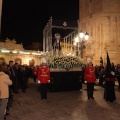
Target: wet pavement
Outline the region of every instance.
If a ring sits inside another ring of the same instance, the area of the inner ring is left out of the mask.
[[[95,86],[94,96],[95,98],[94,100],[90,99],[90,100],[87,99],[86,86],[86,84],[83,84],[83,89],[79,91],[73,91],[53,92],[48,92],[48,99],[42,99],[40,98],[40,94],[37,90],[37,84],[32,82],[30,79],[30,82],[29,87],[26,91],[26,93],[22,93],[20,90],[21,94],[14,95],[12,106],[10,109],[10,115],[7,116],[7,120],[104,120],[120,120],[120,93],[117,89],[118,86],[117,85],[115,86],[116,96],[117,99],[113,103],[105,101],[103,98],[104,88],[103,88],[99,86]]]

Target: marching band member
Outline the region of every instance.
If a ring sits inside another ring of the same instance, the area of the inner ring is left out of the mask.
[[[38,81],[40,84],[41,98],[42,99],[47,99],[47,85],[49,81],[50,83],[50,71],[48,67],[46,66],[46,62],[45,58],[41,58],[41,66],[38,70]]]
[[[88,66],[86,67],[84,75],[84,78],[87,82],[87,95],[88,99],[91,99],[89,98],[94,99],[93,95],[94,87],[94,83],[96,79],[95,72],[95,68],[93,66],[91,59],[90,58],[86,61],[88,62]]]

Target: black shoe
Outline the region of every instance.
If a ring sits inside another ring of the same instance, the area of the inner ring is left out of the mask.
[[[9,113],[9,112],[6,112],[5,116],[10,114]]]
[[[94,97],[91,97],[91,99],[94,99]]]

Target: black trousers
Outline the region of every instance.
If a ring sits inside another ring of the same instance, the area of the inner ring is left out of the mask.
[[[20,84],[21,82],[21,87],[23,92],[26,90],[27,86],[27,80],[25,79],[21,79]]]
[[[99,79],[99,85],[101,85],[102,87],[104,80],[104,79],[105,78],[101,77]]]
[[[47,83],[45,84],[41,83],[43,84],[40,84],[41,97],[42,100],[44,98],[47,99]]]
[[[87,94],[88,98],[92,98],[93,96],[94,87],[94,83],[87,83]]]
[[[36,82],[37,76],[33,75],[33,78],[35,84]]]

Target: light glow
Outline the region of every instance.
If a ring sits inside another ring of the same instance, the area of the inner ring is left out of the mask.
[[[75,47],[77,45],[76,41],[74,41],[73,44]]]
[[[10,50],[8,50],[2,49],[1,52],[6,53],[10,53]]]
[[[30,53],[33,55],[41,55],[41,53]]]
[[[12,53],[17,53],[17,51],[13,51]]]
[[[79,37],[82,38],[84,37],[84,34],[82,30],[81,31],[79,34]]]
[[[79,42],[79,40],[78,35],[75,39],[75,42]]]
[[[18,53],[23,54],[30,54],[30,52],[25,52],[21,51]]]
[[[89,35],[86,31],[85,36],[85,40],[88,40],[89,39]]]

